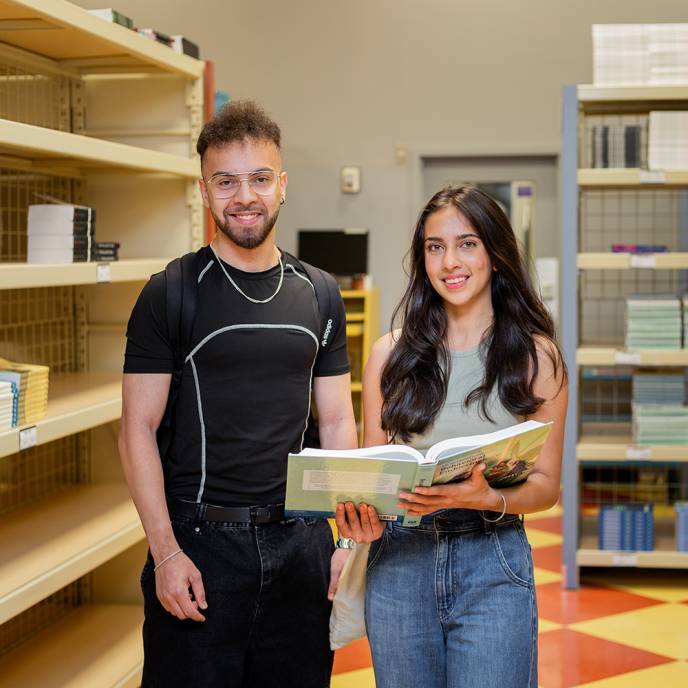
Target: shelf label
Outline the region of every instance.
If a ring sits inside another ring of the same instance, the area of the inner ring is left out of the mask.
[[[633,460],[651,460],[651,447],[627,447],[626,452],[626,459]]]
[[[109,283],[111,280],[111,266],[107,263],[102,264],[97,264],[96,279],[97,283]]]
[[[656,259],[656,255],[652,254],[645,255],[630,255],[630,266],[633,268],[644,268],[655,269],[657,264]]]
[[[622,351],[616,351],[614,356],[615,364],[620,365],[641,365],[641,357],[640,353],[636,352]]]
[[[638,566],[638,555],[635,553],[631,553],[629,554],[619,554],[613,556],[612,561],[613,566]]]
[[[37,426],[32,426],[23,429],[19,431],[19,451],[25,450],[31,448],[35,446],[37,442]]]
[[[666,180],[666,174],[664,170],[640,170],[640,178],[639,180],[641,184],[664,184]]]

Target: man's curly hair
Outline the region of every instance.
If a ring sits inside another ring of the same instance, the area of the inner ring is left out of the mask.
[[[231,143],[248,140],[257,141],[271,141],[279,150],[281,145],[281,132],[279,127],[267,114],[263,108],[253,101],[236,101],[224,105],[204,126],[198,139],[196,149],[202,158],[208,147],[221,147]]]

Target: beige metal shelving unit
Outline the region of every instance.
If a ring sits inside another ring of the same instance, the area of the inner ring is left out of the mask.
[[[203,62],[181,55],[122,27],[107,22],[64,0],[0,0],[0,197],[4,212],[0,235],[0,356],[47,364],[51,367],[48,415],[34,425],[0,433],[0,686],[138,686],[142,662],[138,579],[145,552],[144,532],[120,474],[114,441],[121,409],[121,369],[125,321],[144,280],[164,267],[169,258],[200,246],[203,240],[203,208],[197,186],[199,167],[193,146],[203,123]],[[110,264],[26,265],[26,208],[48,196],[97,208],[97,239],[121,241],[121,260]]]
[[[342,295],[346,310],[346,328],[351,367],[351,389],[358,432],[360,442],[363,437],[362,402],[362,375],[372,346],[379,334],[379,293],[377,289],[367,290],[342,290]]]
[[[612,253],[610,243],[663,243],[645,236],[649,216],[660,226],[666,240],[669,225],[677,219],[662,212],[669,194],[688,185],[688,170],[586,169],[588,154],[584,152],[590,134],[587,124],[618,124],[626,117],[625,123],[644,126],[643,119],[652,109],[688,109],[688,86],[605,87],[585,86],[565,86],[563,114],[562,212],[564,236],[563,254],[577,257],[563,266],[562,331],[565,356],[571,375],[577,377],[579,367],[663,368],[688,366],[688,350],[625,350],[612,335],[618,323],[618,314],[609,305],[613,298],[621,299],[631,285],[659,292],[658,285],[669,285],[668,291],[672,291],[671,271],[688,270],[688,255],[679,241],[672,252],[647,255]],[[677,552],[672,521],[665,516],[655,518],[655,550],[650,552],[614,552],[597,550],[597,520],[579,512],[582,461],[606,467],[613,465],[629,468],[641,464],[652,467],[670,462],[680,466],[688,461],[688,446],[635,446],[629,431],[624,435],[593,434],[579,416],[579,387],[572,385],[567,422],[564,456],[564,569],[566,587],[577,587],[580,566],[604,566],[688,569],[688,553]],[[593,293],[600,299],[595,311],[603,337],[593,340],[589,335],[594,317],[586,319],[587,295]],[[583,212],[589,213],[586,219],[598,236],[583,238]],[[622,235],[629,224],[634,229],[629,238],[608,239]],[[579,242],[585,241],[595,248],[579,249]],[[644,203],[642,193],[654,194]],[[641,137],[641,148],[647,144]]]

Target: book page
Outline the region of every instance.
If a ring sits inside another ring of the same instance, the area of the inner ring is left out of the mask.
[[[401,474],[397,473],[388,474],[353,471],[327,470],[304,470],[302,487],[303,491],[331,491],[345,493],[392,494],[398,494]]]

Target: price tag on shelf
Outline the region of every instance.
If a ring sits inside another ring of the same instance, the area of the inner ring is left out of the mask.
[[[630,255],[630,266],[633,268],[644,268],[655,269],[657,264],[656,258],[656,254],[649,254],[645,255]]]
[[[96,279],[97,283],[109,283],[111,280],[111,268],[110,264],[106,263],[98,263],[97,266]]]
[[[629,446],[626,450],[626,459],[633,460],[651,460],[651,447],[639,447]]]
[[[619,554],[613,556],[612,561],[613,566],[617,566],[621,567],[626,566],[638,566],[638,557],[636,553],[631,553],[629,554]]]
[[[620,365],[641,365],[641,357],[640,353],[636,352],[622,351],[616,351],[614,356],[615,364]]]
[[[19,431],[19,451],[25,450],[31,448],[35,446],[37,442],[37,426],[32,426],[23,429]]]
[[[641,184],[664,184],[666,180],[666,175],[665,171],[661,170],[640,170],[640,178],[639,180]]]

